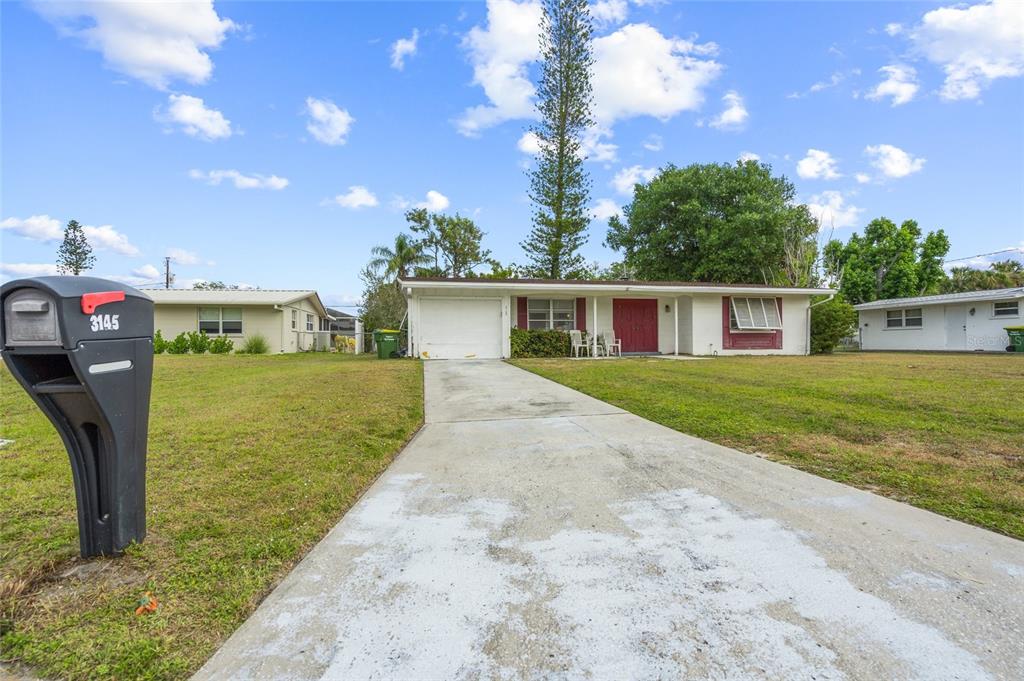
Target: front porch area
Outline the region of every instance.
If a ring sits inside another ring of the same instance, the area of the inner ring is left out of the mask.
[[[579,333],[586,346],[587,354],[593,358],[612,355],[679,355],[692,353],[692,319],[693,301],[691,296],[658,297],[617,295],[568,297],[553,296],[516,296],[512,302],[516,311],[514,324],[517,328],[558,330]],[[575,350],[574,355],[582,354]]]

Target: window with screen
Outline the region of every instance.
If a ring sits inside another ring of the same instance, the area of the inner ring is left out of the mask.
[[[730,301],[730,328],[734,330],[777,330],[783,328],[776,298],[733,297]]]
[[[995,302],[993,305],[993,316],[1000,317],[1015,317],[1019,316],[1019,301],[1007,301],[1003,302]]]
[[[912,328],[921,328],[923,325],[923,312],[922,308],[907,308],[909,309],[891,310],[886,310],[886,329]]]
[[[209,307],[200,307],[198,314],[198,327],[200,332],[204,332],[210,335],[242,334],[242,310],[239,306],[235,308]]]
[[[315,330],[314,327],[314,316],[311,314],[306,314],[306,330],[310,332]]]
[[[214,307],[199,307],[199,318],[198,328],[200,332],[205,332],[211,335],[220,335],[220,308]]]
[[[293,330],[297,330],[297,324],[298,314],[297,310],[293,309],[291,311],[291,327]]]
[[[569,331],[575,328],[575,299],[547,299],[529,298],[527,306],[528,318],[528,329],[549,329]]]
[[[222,325],[221,334],[242,334],[242,308],[221,308],[221,321]]]

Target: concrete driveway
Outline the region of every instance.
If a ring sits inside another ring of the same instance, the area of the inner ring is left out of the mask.
[[[426,363],[426,425],[385,474],[198,673],[197,679],[418,679],[536,678],[655,679],[1024,679],[1024,543],[1019,542],[670,430],[501,362],[466,361]]]

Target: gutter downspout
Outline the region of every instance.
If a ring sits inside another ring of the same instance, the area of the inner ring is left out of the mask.
[[[805,355],[809,356],[811,353],[810,343],[811,335],[811,309],[816,306],[829,302],[835,297],[836,293],[832,293],[825,299],[809,305],[807,310],[806,329],[806,338]]]

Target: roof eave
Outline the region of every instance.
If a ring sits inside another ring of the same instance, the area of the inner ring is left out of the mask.
[[[610,283],[548,282],[527,282],[482,280],[469,282],[460,280],[399,280],[401,286],[413,289],[436,288],[467,288],[490,289],[535,290],[541,291],[550,290],[566,292],[613,292],[716,293],[733,293],[740,292],[801,295],[826,295],[837,293],[834,289],[820,288],[801,288],[746,286],[739,285],[649,284],[634,282],[619,284]]]

